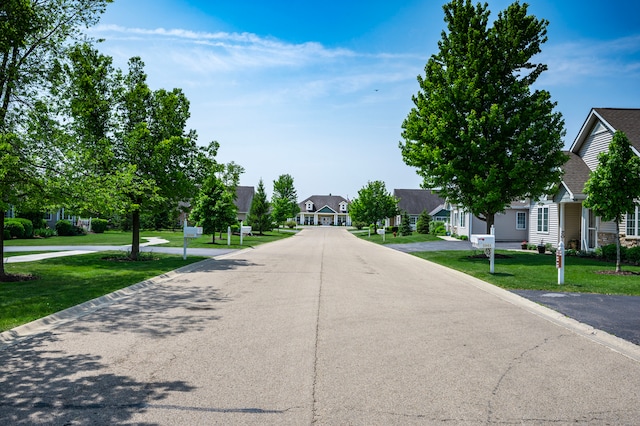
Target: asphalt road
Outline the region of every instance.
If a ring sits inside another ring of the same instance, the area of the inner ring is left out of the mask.
[[[0,349],[0,424],[142,424],[146,425],[223,424],[472,424],[637,424],[639,417],[640,353],[638,347],[605,334],[596,333],[539,305],[465,275],[397,251],[363,241],[338,228],[311,228],[284,240],[208,260],[54,328]]]

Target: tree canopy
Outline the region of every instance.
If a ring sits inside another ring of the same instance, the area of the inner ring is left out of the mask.
[[[564,122],[560,113],[554,111],[555,104],[546,90],[531,91],[531,87],[547,68],[545,64],[532,62],[533,57],[541,51],[541,46],[546,40],[548,22],[527,14],[527,5],[516,2],[500,13],[492,26],[488,25],[490,12],[486,3],[473,5],[470,0],[454,0],[443,6],[448,31],[443,31],[438,53],[431,56],[425,67],[425,77],[417,76],[420,90],[413,98],[414,106],[402,124],[404,141],[399,144],[405,164],[416,167],[425,187],[434,188],[449,201],[464,207],[477,216],[486,220],[488,230],[494,221],[495,214],[504,210],[513,200],[539,196],[559,180],[566,157],[562,152],[564,129]]]
[[[353,221],[358,222],[364,222],[368,224],[374,224],[374,228],[377,228],[378,222],[386,218],[395,216],[398,212],[397,204],[398,200],[386,190],[385,182],[380,181],[369,181],[367,185],[358,191],[358,196],[351,203],[349,207],[349,212]]]
[[[279,175],[279,178],[273,182],[272,207],[273,207],[272,214],[274,221],[280,225],[284,223],[287,219],[296,217],[300,210],[297,201],[297,193],[294,184],[294,180],[292,176],[288,174]]]
[[[599,163],[597,168],[592,171],[584,189],[587,197],[582,205],[593,210],[594,214],[601,217],[603,221],[614,221],[616,225],[616,237],[617,251],[616,272],[621,271],[620,258],[620,238],[619,225],[626,214],[635,211],[636,200],[640,198],[640,158],[634,153],[627,137],[622,131],[616,131],[609,146],[608,152],[601,152],[598,157]]]
[[[252,200],[248,217],[249,224],[252,226],[252,230],[258,231],[259,235],[263,235],[264,231],[271,230],[272,222],[270,211],[270,204],[267,197],[262,179],[260,179],[256,192]]]

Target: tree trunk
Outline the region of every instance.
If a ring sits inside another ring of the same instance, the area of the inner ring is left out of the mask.
[[[132,243],[130,257],[133,260],[138,260],[139,253],[140,249],[140,211],[135,209],[132,213]]]
[[[491,228],[494,224],[495,220],[495,214],[493,213],[489,214],[485,214],[486,220],[486,234],[491,234]],[[470,220],[472,221],[473,219],[473,215]]]

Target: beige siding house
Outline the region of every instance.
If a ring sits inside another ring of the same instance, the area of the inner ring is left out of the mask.
[[[530,203],[526,201],[514,201],[506,210],[495,215],[494,226],[494,232],[496,241],[505,242],[521,242],[527,240],[529,223],[529,217]],[[451,221],[449,230],[453,235],[470,237],[473,234],[487,234],[486,221],[485,221],[454,205],[451,205],[450,210]]]
[[[550,243],[555,246],[562,240],[567,248],[573,248],[590,251],[602,245],[614,243],[616,239],[615,222],[604,222],[581,204],[585,201],[584,186],[589,177],[591,171],[597,169],[599,153],[607,151],[616,130],[626,133],[636,155],[640,155],[640,109],[593,108],[590,112],[579,133],[567,154],[569,159],[563,168],[564,176],[555,192],[542,199],[531,203],[530,216],[529,243]],[[620,227],[620,235],[625,245],[636,245],[640,240],[640,217],[637,210],[628,214]]]

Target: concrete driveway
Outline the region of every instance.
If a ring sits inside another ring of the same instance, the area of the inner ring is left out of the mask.
[[[74,320],[0,349],[0,424],[292,424],[495,424],[636,424],[639,418],[640,352],[637,346],[585,327],[521,297],[456,272],[397,251],[363,241],[338,228],[308,228],[291,238],[202,262],[124,298],[117,299]]]

